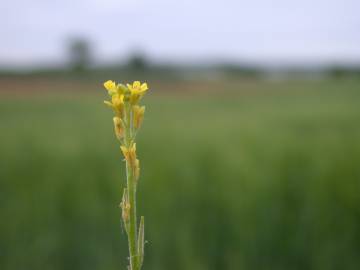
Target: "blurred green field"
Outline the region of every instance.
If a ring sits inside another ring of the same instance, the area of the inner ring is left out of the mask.
[[[138,152],[142,165],[142,173],[139,186],[139,213],[144,215],[147,243],[144,269],[164,270],[273,269],[360,269],[360,82],[356,80],[324,81],[259,83],[250,89],[245,85],[232,86],[227,90],[214,92],[158,93],[154,90],[143,100],[147,108],[144,125],[139,135]],[[119,203],[125,178],[124,168],[117,142],[113,136],[112,113],[102,103],[106,92],[70,94],[71,89],[65,93],[9,94],[0,97],[0,270],[64,270],[105,270],[126,269],[127,244],[126,236],[121,227]]]

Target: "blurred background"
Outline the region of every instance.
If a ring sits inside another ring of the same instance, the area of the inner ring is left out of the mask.
[[[355,0],[250,1],[80,0],[47,1],[1,0],[0,15],[0,270],[81,269],[107,270],[126,269],[128,252],[126,235],[121,225],[119,204],[125,181],[124,165],[112,128],[112,112],[101,102],[107,97],[101,83],[109,79],[125,83],[135,79],[148,82],[150,91],[143,101],[146,106],[145,122],[138,137],[138,154],[143,166],[138,191],[139,213],[145,216],[146,244],[145,269],[196,270],[360,269],[360,2]]]

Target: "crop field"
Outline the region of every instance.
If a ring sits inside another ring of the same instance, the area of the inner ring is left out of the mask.
[[[216,83],[173,83],[149,82],[150,90],[145,98],[146,116],[138,141],[138,151],[142,168],[138,192],[138,212],[146,217],[146,263],[143,269],[154,270],[254,270],[305,269],[324,270],[341,269],[360,270],[360,81],[355,79],[324,80],[306,81],[260,81]],[[27,90],[25,81],[11,83],[3,80],[0,88],[0,270],[109,270],[126,269],[127,243],[126,235],[121,225],[121,211],[118,207],[125,182],[125,174],[121,153],[113,133],[112,114],[102,103],[106,96],[100,82],[94,83],[88,92],[86,85],[59,82],[52,87],[60,90],[46,91],[52,84],[41,84],[31,81]],[[67,88],[60,92],[61,85]]]

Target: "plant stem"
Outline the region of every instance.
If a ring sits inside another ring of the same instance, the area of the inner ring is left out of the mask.
[[[130,263],[131,270],[138,270],[138,266],[137,259],[138,256],[137,251],[137,236],[136,205],[136,186],[134,174],[133,169],[130,165],[128,161],[126,161],[126,167],[127,185],[128,197],[130,205],[129,223],[128,238],[129,247]],[[131,128],[132,130],[131,121],[131,108],[128,103],[125,107],[125,125],[126,125],[124,138],[126,147],[130,147],[132,140],[132,135]]]

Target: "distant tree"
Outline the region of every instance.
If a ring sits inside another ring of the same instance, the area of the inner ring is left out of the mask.
[[[327,72],[331,77],[336,78],[350,77],[350,76],[354,77],[356,76],[360,76],[360,66],[343,66],[337,65],[339,66],[335,66],[328,68]]]
[[[219,66],[220,70],[222,70],[227,76],[232,77],[236,76],[255,77],[261,75],[261,71],[258,67],[250,65],[251,64],[242,64],[230,63],[226,63]]]
[[[127,68],[131,70],[136,72],[139,71],[145,71],[148,67],[148,63],[144,54],[140,52],[136,52],[131,55],[127,63]]]
[[[89,41],[83,38],[74,38],[70,40],[69,45],[68,51],[69,55],[71,68],[76,71],[82,71],[88,68],[92,58],[92,54]]]

